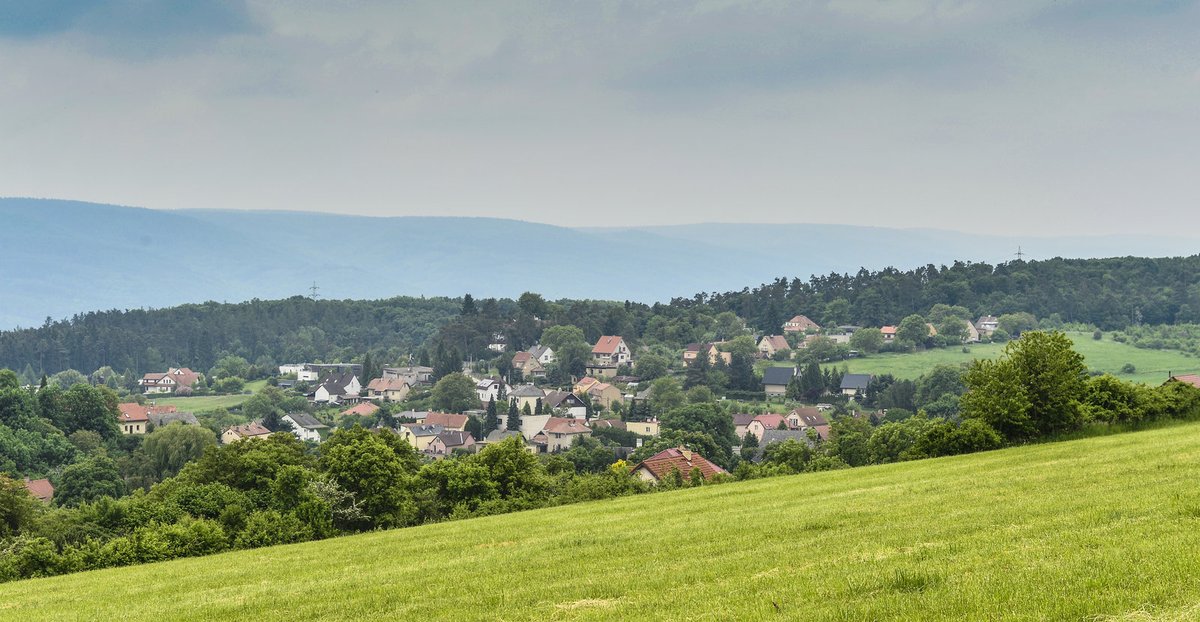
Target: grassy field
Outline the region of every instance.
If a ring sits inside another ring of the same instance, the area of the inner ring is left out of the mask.
[[[620,620],[1183,620],[1200,616],[1200,425],[1191,425],[956,457],[739,483],[462,521],[332,540],[0,585],[0,619],[28,622],[43,620]]]
[[[1160,384],[1166,380],[1169,372],[1186,373],[1200,371],[1200,360],[1180,351],[1142,349],[1112,341],[1107,335],[1100,341],[1093,340],[1091,333],[1068,333],[1090,369],[1111,373],[1125,380],[1150,384]],[[970,353],[963,353],[960,348],[942,348],[903,354],[889,353],[845,361],[850,373],[892,374],[898,378],[915,379],[936,365],[966,363],[978,358],[994,358],[1002,352],[1004,344],[974,344],[969,347]],[[1133,364],[1137,371],[1133,374],[1121,374],[1120,369],[1127,363]]]
[[[154,400],[156,404],[165,405],[174,405],[179,410],[185,412],[199,412],[221,408],[229,409],[238,406],[249,398],[249,394],[190,397],[159,398]],[[267,380],[260,380],[246,383],[245,390],[251,393],[257,392],[266,386]]]

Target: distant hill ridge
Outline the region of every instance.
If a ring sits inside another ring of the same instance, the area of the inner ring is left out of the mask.
[[[593,226],[577,229],[505,219],[433,217],[374,217],[296,212],[209,210],[166,211],[62,200],[9,198],[0,201],[0,329],[41,325],[46,317],[58,319],[93,310],[169,306],[190,302],[282,298],[307,292],[314,281],[326,298],[384,298],[398,295],[512,297],[533,290],[546,296],[652,302],[703,292],[737,289],[773,279],[892,266],[903,268],[961,260],[1003,261],[1023,242],[1037,256],[1181,255],[1195,253],[1196,241],[1169,237],[1124,236],[1021,239],[930,230],[905,230],[847,225],[698,224],[648,227],[606,222],[601,212],[580,219]]]

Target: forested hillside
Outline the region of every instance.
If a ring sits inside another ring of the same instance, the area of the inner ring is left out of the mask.
[[[548,301],[533,293],[518,300],[496,299],[473,300],[463,315],[463,299],[407,297],[367,301],[312,300],[304,297],[233,304],[208,303],[163,309],[87,313],[37,328],[0,332],[0,366],[37,375],[75,368],[86,373],[106,365],[138,374],[178,364],[206,371],[224,354],[234,354],[265,367],[277,363],[359,357],[370,350],[386,361],[431,354],[438,345],[467,357],[490,356],[487,347],[495,334],[504,334],[510,350],[532,346],[549,325],[576,325],[590,343],[602,334],[622,335],[631,340],[676,348],[687,343],[727,337],[740,329],[740,321],[764,335],[778,331],[782,322],[800,312],[826,326],[894,324],[912,314],[926,314],[934,304],[961,305],[975,315],[1027,312],[1045,321],[1090,324],[1107,331],[1134,326],[1200,322],[1200,255],[1183,258],[1122,258],[1083,260],[1018,261],[996,265],[958,262],[950,266],[929,266],[907,271],[892,269],[774,281],[754,288],[675,299],[668,304],[566,300]]]

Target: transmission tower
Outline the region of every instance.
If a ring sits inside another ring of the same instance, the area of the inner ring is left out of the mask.
[[[314,280],[310,288],[310,296],[314,301],[320,297],[319,293],[319,288]]]

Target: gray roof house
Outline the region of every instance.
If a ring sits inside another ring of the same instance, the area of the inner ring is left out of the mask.
[[[762,383],[765,393],[769,396],[782,396],[786,392],[786,388],[791,379],[797,375],[797,368],[793,367],[769,367],[764,370]]]
[[[148,412],[147,415],[149,421],[157,427],[162,427],[174,422],[179,422],[189,425],[200,425],[197,419],[192,413],[184,412],[168,412],[164,413]]]
[[[759,440],[759,445],[757,450],[751,460],[756,463],[762,460],[765,448],[772,443],[780,443],[788,440],[792,440],[812,447],[814,443],[806,430],[767,430],[763,432],[763,438]]]
[[[870,374],[844,374],[840,387],[842,394],[850,396],[854,396],[866,390],[872,378]]]
[[[285,414],[282,419],[293,427],[293,434],[303,441],[308,441],[321,442],[321,431],[328,429],[328,426],[322,423],[309,414],[301,412]]]

